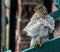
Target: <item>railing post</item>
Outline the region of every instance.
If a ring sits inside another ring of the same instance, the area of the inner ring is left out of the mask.
[[[11,0],[10,11],[10,29],[9,33],[10,31],[9,36],[10,34],[9,39],[10,37],[9,41],[10,45],[9,43],[9,49],[13,51],[11,52],[15,52],[15,36],[16,24],[16,14],[17,4],[17,0]]]
[[[1,4],[2,0],[0,0],[0,52],[1,50],[1,16],[2,12],[1,14],[1,9],[2,7],[1,6],[2,2]]]

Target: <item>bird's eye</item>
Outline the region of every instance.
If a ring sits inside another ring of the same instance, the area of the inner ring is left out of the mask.
[[[47,26],[43,27],[46,28],[47,28]]]

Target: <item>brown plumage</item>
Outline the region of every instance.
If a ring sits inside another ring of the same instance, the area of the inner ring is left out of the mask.
[[[45,6],[43,5],[37,5],[34,9],[35,12],[31,19],[37,19],[37,15],[38,15],[43,18],[47,18],[48,12]]]
[[[38,10],[41,14],[48,15],[47,8],[43,5],[37,5],[34,10],[37,12]]]

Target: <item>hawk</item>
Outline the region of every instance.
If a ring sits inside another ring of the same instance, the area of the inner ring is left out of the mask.
[[[23,31],[27,32],[27,35],[31,37],[31,40],[30,47],[33,46],[40,45],[40,47],[41,47],[43,43],[49,40],[48,36],[50,32],[51,34],[54,29],[54,19],[49,15],[48,14],[46,7],[43,5],[39,5],[37,6],[36,6],[34,10],[35,12],[30,20],[30,21],[27,25],[23,30]]]

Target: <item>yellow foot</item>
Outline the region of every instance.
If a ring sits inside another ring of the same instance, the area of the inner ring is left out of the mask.
[[[41,48],[43,43],[42,42],[38,42],[38,44]]]
[[[36,41],[33,45],[35,48],[37,46],[37,42]]]

